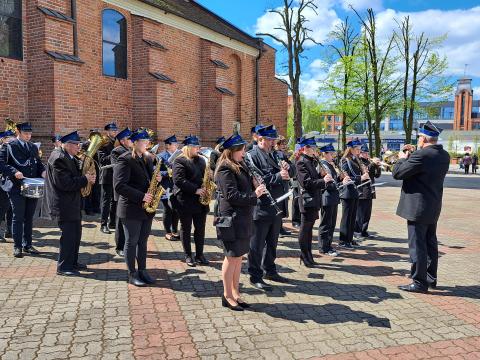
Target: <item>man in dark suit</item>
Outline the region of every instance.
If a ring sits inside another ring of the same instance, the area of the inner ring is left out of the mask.
[[[118,162],[118,158],[123,154],[132,150],[132,142],[129,137],[132,135],[132,131],[128,127],[117,134],[116,138],[120,145],[114,148],[111,153],[111,163],[114,167]],[[122,257],[124,256],[125,236],[124,230],[120,218],[116,214],[115,233],[116,252],[118,256]],[[119,195],[114,189],[113,195],[115,204],[117,203]]]
[[[98,154],[101,170],[100,171],[101,199],[101,232],[107,234],[111,234],[110,229],[115,229],[115,203],[113,193],[113,169],[111,166],[111,153],[115,146],[115,141],[118,130],[116,123],[105,124],[106,135],[108,136],[109,142],[101,148],[99,149]]]
[[[94,184],[96,179],[96,175],[88,174],[82,175],[76,156],[80,148],[80,137],[76,131],[61,137],[62,147],[52,151],[47,164],[47,173],[45,185],[46,198],[49,214],[53,219],[57,219],[59,227],[63,233],[60,238],[59,253],[57,271],[57,275],[69,276],[78,275],[80,270],[86,269],[86,265],[78,263],[78,256],[82,232],[81,217],[81,206],[82,200],[81,193],[81,189],[89,183]]]
[[[6,238],[11,237],[12,215],[11,205],[8,196],[7,192],[5,192],[0,186],[0,226],[4,220],[6,220],[6,224],[4,233],[0,237],[0,242],[6,242]],[[15,139],[15,134],[12,130],[7,130],[7,131],[0,133],[0,149],[8,143]],[[1,178],[1,172],[0,175]]]
[[[399,286],[400,290],[426,293],[429,287],[437,287],[438,247],[436,232],[437,222],[441,211],[444,179],[449,168],[450,158],[449,154],[443,149],[442,145],[437,144],[438,137],[442,130],[427,121],[423,127],[419,129],[420,135],[418,142],[418,150],[411,154],[403,151],[399,153],[399,160],[393,167],[393,177],[398,180],[403,180],[401,195],[396,214],[407,220],[408,228],[409,251],[412,264],[411,269],[411,277],[413,281],[411,284]]]
[[[2,187],[4,191],[8,193],[13,212],[12,229],[14,241],[14,257],[23,257],[23,252],[31,254],[38,254],[38,252],[32,245],[32,234],[33,218],[38,200],[34,198],[29,198],[22,195],[21,190],[22,180],[26,178],[39,178],[45,176],[45,169],[40,159],[37,146],[30,142],[32,134],[32,128],[30,123],[26,122],[17,125],[17,139],[2,147],[0,154],[0,171],[3,175]]]
[[[282,213],[278,214],[275,208],[271,204],[267,197],[263,196],[258,199],[257,204],[254,209],[254,229],[250,244],[250,251],[248,256],[249,264],[248,270],[250,275],[250,282],[256,288],[268,291],[272,288],[262,280],[266,279],[278,282],[287,282],[287,279],[279,275],[276,269],[275,263],[278,238],[282,222]],[[272,152],[274,141],[277,137],[277,131],[272,125],[258,129],[258,145],[254,146],[252,150],[247,153],[246,160],[261,173],[266,186],[274,199],[284,194],[284,181],[288,181],[293,174],[293,168],[280,167],[278,163],[273,157]]]

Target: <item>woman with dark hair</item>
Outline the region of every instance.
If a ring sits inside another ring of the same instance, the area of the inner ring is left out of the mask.
[[[300,260],[306,267],[313,267],[315,264],[312,252],[312,236],[314,223],[319,217],[319,210],[321,206],[321,191],[325,188],[327,183],[333,182],[333,177],[322,168],[320,174],[317,170],[318,160],[316,143],[314,138],[301,138],[299,144],[303,148],[303,152],[300,158],[296,163],[297,177],[300,189],[300,196],[299,203],[301,215],[301,220],[299,236],[299,243],[301,251]]]
[[[239,135],[234,134],[223,143],[223,151],[218,161],[215,177],[218,193],[218,211],[215,222],[218,239],[223,242],[225,257],[222,267],[222,277],[224,288],[222,299],[222,305],[236,311],[240,311],[250,306],[241,299],[239,289],[239,279],[241,270],[242,258],[249,251],[250,239],[253,229],[253,209],[257,202],[257,198],[263,195],[266,190],[265,185],[260,185],[253,190],[252,178],[243,162],[247,142]]]
[[[362,182],[369,179],[368,171],[363,171],[363,167],[359,160],[361,144],[359,140],[352,140],[346,144],[347,148],[343,156],[340,161],[340,168],[343,173],[349,177],[353,182],[345,186],[340,193],[343,211],[340,226],[340,247],[351,249],[355,246],[359,246],[357,242],[353,240],[355,222],[358,205],[359,194],[357,188]]]

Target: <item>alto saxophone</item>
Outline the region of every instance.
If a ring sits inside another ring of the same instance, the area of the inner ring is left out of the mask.
[[[160,184],[157,179],[157,177],[160,172],[161,163],[158,163],[154,171],[148,188],[147,193],[153,195],[153,198],[151,202],[144,202],[143,207],[147,213],[155,213],[159,205],[162,196],[166,190]]]
[[[203,179],[202,186],[206,191],[205,190],[205,195],[201,196],[200,197],[200,203],[203,205],[208,206],[212,200],[214,196],[214,194],[216,190],[216,185],[212,179],[210,175],[210,168],[209,170],[208,162],[206,157],[204,157],[205,162],[206,164]]]

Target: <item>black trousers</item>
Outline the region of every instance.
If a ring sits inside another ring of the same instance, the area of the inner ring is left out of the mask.
[[[123,218],[121,220],[125,234],[125,252],[124,256],[129,274],[136,272],[135,259],[137,260],[138,270],[146,270],[147,246],[148,238],[150,234],[153,218],[142,220]]]
[[[437,224],[423,224],[411,221],[408,221],[408,236],[410,260],[412,264],[411,269],[411,276],[412,280],[423,288],[427,288],[429,283],[436,282],[437,278],[438,258],[438,244],[436,234],[436,230]]]
[[[12,222],[12,234],[15,248],[28,247],[32,246],[32,236],[33,218],[38,200],[33,198],[28,198],[23,196],[18,192],[10,191],[8,194],[12,208],[13,215]]]
[[[319,249],[324,253],[326,253],[331,250],[333,250],[332,246],[333,238],[336,222],[338,209],[338,205],[334,205],[330,206],[321,206],[321,219],[319,227],[318,240]]]
[[[110,218],[110,224],[113,225],[115,221],[116,216],[115,215],[116,209],[115,202],[113,196],[113,184],[102,184],[101,187],[101,226],[108,225]]]
[[[11,206],[9,198],[7,193],[4,191],[0,189],[0,226],[3,221],[4,221],[6,216],[7,216],[7,228],[8,230],[8,225],[12,226],[11,225],[11,219],[9,224],[8,223],[8,213],[10,210],[10,218],[11,218],[12,214],[11,213]]]
[[[177,233],[178,229],[179,216],[176,210],[172,208],[171,204],[169,203],[168,199],[164,199],[160,200],[162,201],[164,211],[163,216],[163,225],[166,233]]]
[[[253,233],[250,242],[250,250],[248,256],[248,271],[251,279],[254,283],[262,279],[264,272],[269,275],[278,273],[277,272],[275,263],[278,238],[282,222],[281,216],[262,218],[254,221]]]
[[[299,207],[299,198],[300,200],[298,188],[294,188],[292,204],[292,223],[295,223],[300,224],[301,220],[301,215]]]
[[[359,199],[357,212],[354,233],[360,233],[365,236],[368,235],[368,228],[371,217],[373,201],[372,199]]]
[[[301,252],[304,257],[308,254],[312,254],[312,249],[313,229],[315,221],[318,219],[318,210],[311,208],[313,209],[306,209],[306,212],[301,213],[301,220],[299,232],[299,244]]]
[[[123,227],[122,222],[120,218],[116,217],[115,230],[115,236],[116,250],[119,251],[124,251],[125,243],[125,233]]]
[[[185,255],[186,256],[192,256],[191,241],[191,234],[192,224],[193,222],[194,230],[195,255],[199,256],[203,255],[204,244],[205,240],[205,228],[206,222],[207,212],[202,212],[193,214],[183,211],[179,213],[180,225],[181,223],[180,235]]]
[[[72,271],[74,267],[78,262],[79,249],[82,233],[82,229],[81,220],[76,221],[58,221],[58,225],[62,233],[60,239],[59,250],[59,254],[57,266],[57,270],[62,271]]]
[[[476,175],[477,171],[477,167],[478,165],[476,164],[472,164],[472,174],[475,173]]]
[[[355,222],[358,204],[358,199],[341,199],[342,205],[342,216],[340,226],[340,239],[339,239],[341,243],[351,243],[353,240]]]

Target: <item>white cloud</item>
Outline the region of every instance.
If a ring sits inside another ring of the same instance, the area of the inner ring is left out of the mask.
[[[429,10],[417,12],[404,13],[389,9],[378,13],[377,17],[378,23],[378,29],[381,34],[388,35],[396,27],[395,18],[401,20],[404,16],[409,15],[415,33],[425,32],[425,34],[431,37],[441,36],[447,33],[447,39],[439,50],[439,54],[447,56],[449,66],[447,75],[458,76],[463,76],[464,72],[465,64],[469,64],[467,70],[467,76],[480,77],[480,63],[477,56],[480,52],[480,39],[478,35],[480,32],[480,6],[469,9],[445,10]]]
[[[354,9],[358,11],[365,10],[369,8],[371,8],[375,11],[379,11],[383,9],[383,4],[382,0],[340,0],[342,7],[346,10],[350,10],[350,4]]]
[[[322,42],[326,40],[328,33],[334,29],[335,25],[341,21],[333,8],[334,2],[333,0],[316,0],[315,3],[317,7],[315,11],[308,8],[303,13],[308,21],[306,26],[311,30],[311,37],[317,42]],[[258,18],[255,27],[255,33],[269,33],[283,40],[286,40],[285,32],[277,28],[282,27],[282,21],[279,14],[270,12],[267,11],[265,14]],[[310,47],[315,45],[312,41],[305,45]],[[279,7],[275,10],[282,10],[284,7]]]

